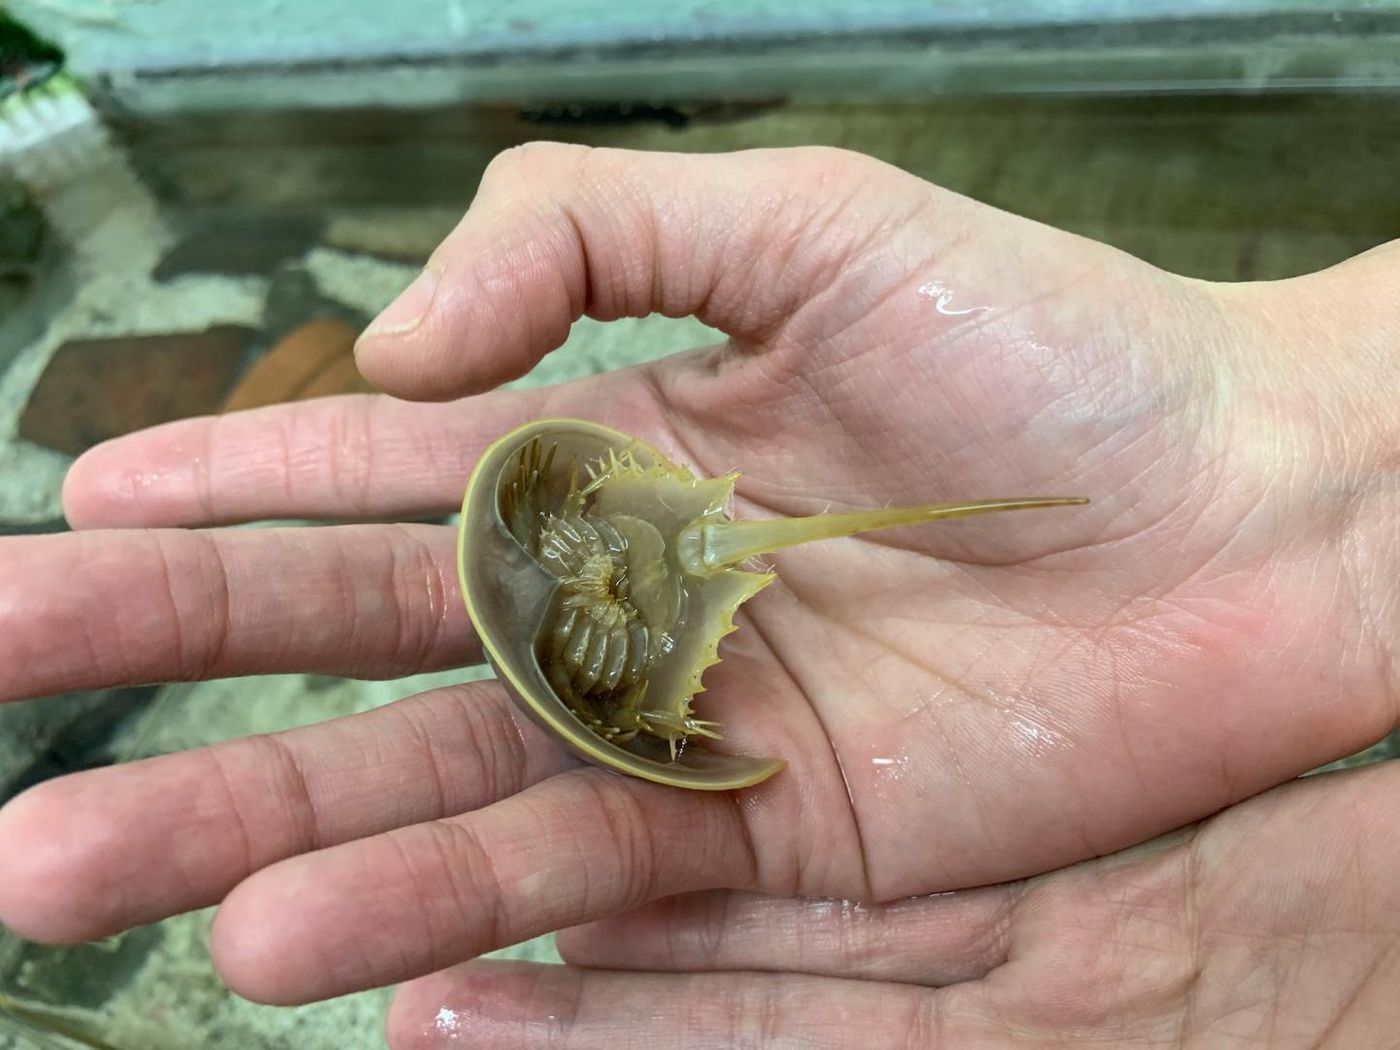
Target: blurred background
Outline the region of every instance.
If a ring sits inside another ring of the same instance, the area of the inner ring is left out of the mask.
[[[364,388],[349,355],[355,333],[404,286],[469,203],[485,164],[504,147],[537,138],[684,152],[827,143],[862,151],[987,203],[1106,242],[1178,273],[1218,280],[1269,280],[1322,268],[1400,235],[1400,7],[1394,0],[993,0],[839,3],[828,0],[676,0],[664,6],[600,0],[526,0],[493,6],[457,0],[243,0],[0,0],[0,535],[63,530],[60,483],[71,458],[101,440],[170,419]],[[214,976],[204,948],[208,916],[199,913],[70,950],[43,949],[0,932],[0,1049],[96,1046],[132,1050],[380,1047],[384,992],[293,1010],[258,1007],[229,995]],[[300,675],[75,694],[0,707],[0,798],[65,772],[360,711],[432,685],[484,675],[473,669],[373,685]],[[652,318],[603,326],[587,321],[522,384],[551,383],[715,340],[698,322]],[[506,953],[553,958],[548,938]],[[1394,737],[1349,763],[1395,755]]]

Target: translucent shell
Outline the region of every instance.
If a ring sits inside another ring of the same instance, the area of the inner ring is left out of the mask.
[[[728,790],[757,784],[783,768],[781,759],[719,753],[700,741],[720,736],[718,725],[695,717],[691,704],[724,636],[734,631],[734,611],[774,579],[774,574],[740,568],[751,557],[787,546],[898,525],[997,511],[1087,502],[1081,499],[1014,499],[875,510],[771,521],[733,522],[726,513],[738,474],[703,480],[632,436],[577,419],[543,419],[514,430],[485,450],[468,483],[459,527],[457,559],[462,595],[486,654],[502,683],[528,714],[588,761],[647,780],[689,789]]]

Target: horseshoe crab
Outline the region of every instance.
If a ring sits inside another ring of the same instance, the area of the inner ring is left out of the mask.
[[[490,663],[509,692],[530,716],[588,761],[627,774],[682,788],[724,791],[758,784],[783,768],[778,758],[724,754],[701,743],[721,738],[718,724],[695,717],[692,706],[706,668],[719,661],[719,641],[734,629],[734,611],[776,578],[774,573],[742,568],[751,558],[789,546],[897,526],[1000,511],[1083,504],[1083,498],[1014,498],[871,510],[774,520],[734,521],[726,513],[739,474],[703,479],[638,439],[589,421],[544,418],[509,432],[484,451],[469,480],[460,517],[457,557],[462,596]]]

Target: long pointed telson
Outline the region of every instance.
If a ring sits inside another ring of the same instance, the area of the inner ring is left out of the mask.
[[[888,508],[796,518],[754,521],[699,520],[683,529],[677,539],[677,555],[683,568],[694,575],[712,576],[756,556],[805,543],[896,527],[997,512],[1088,504],[1089,499],[1081,497],[1054,497],[1050,498],[1013,498],[937,504],[900,508]]]

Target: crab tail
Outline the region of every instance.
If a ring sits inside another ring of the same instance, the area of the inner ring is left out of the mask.
[[[1080,497],[1031,497],[947,503],[900,508],[889,508],[765,521],[697,521],[682,531],[677,548],[683,566],[694,575],[711,576],[756,556],[805,543],[907,525],[1004,511],[1086,504],[1088,499]]]

